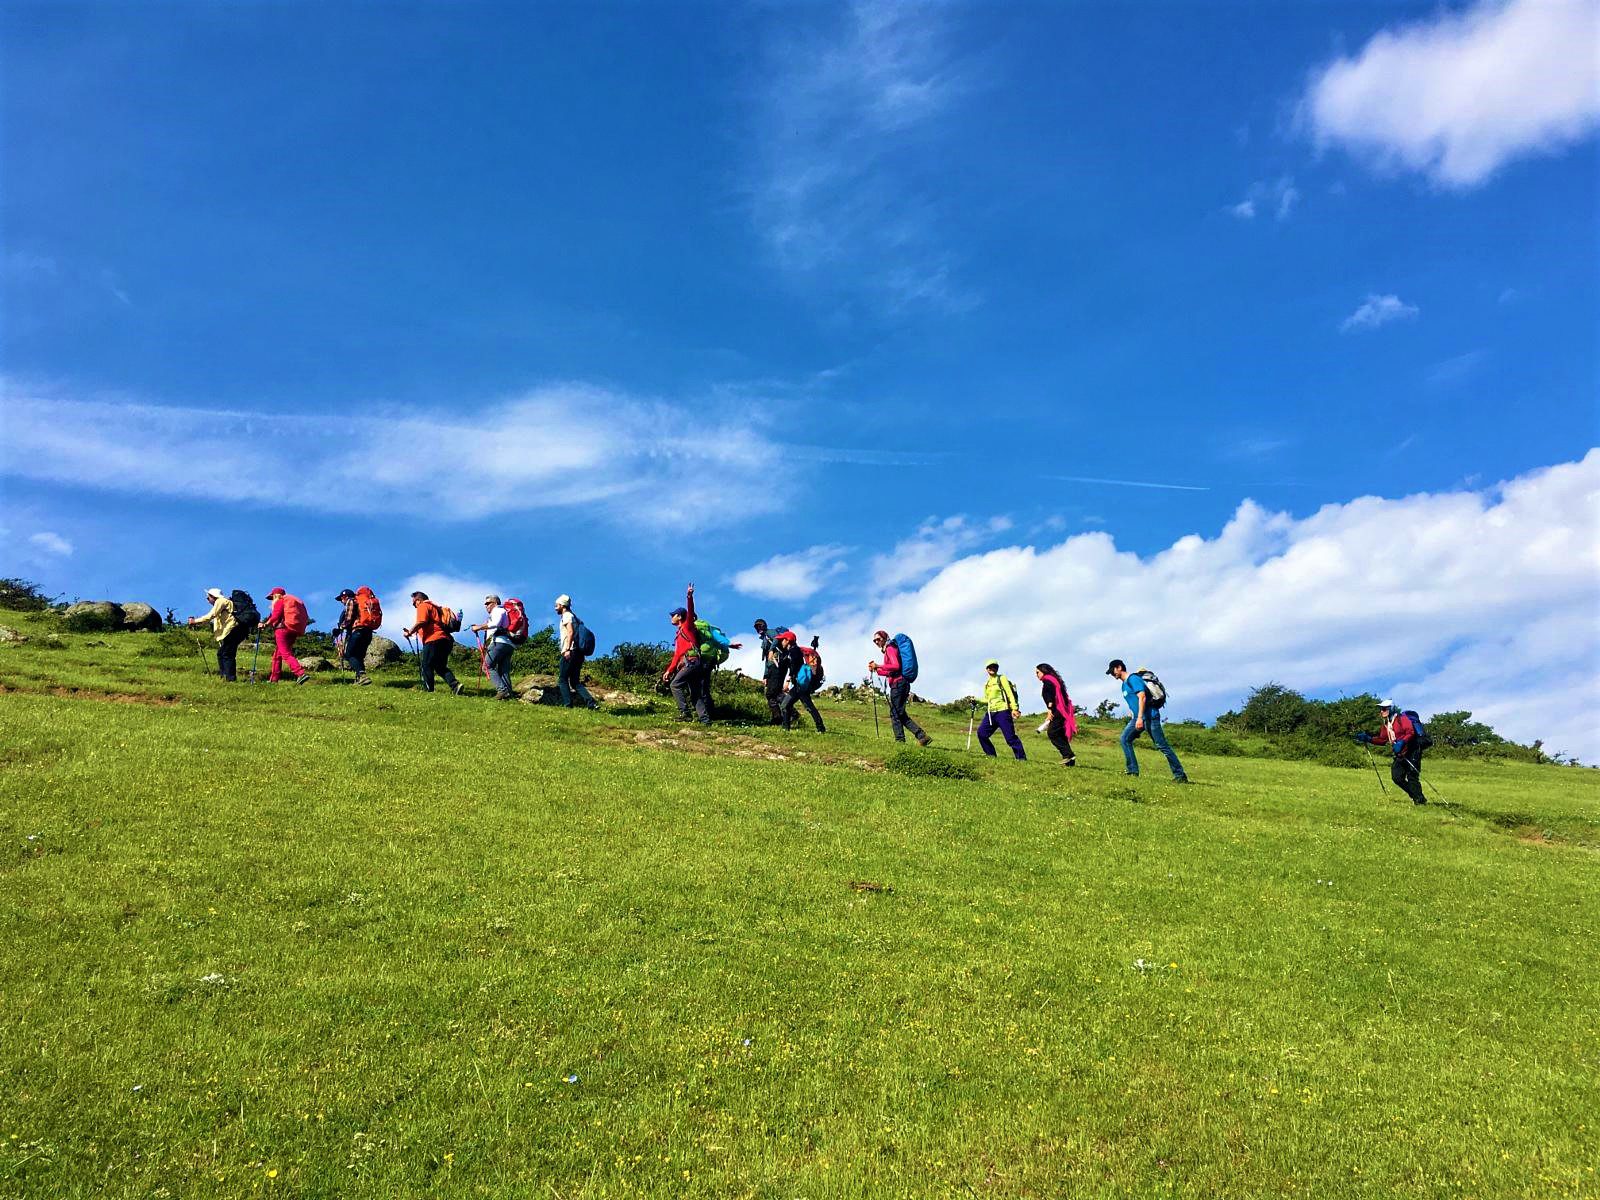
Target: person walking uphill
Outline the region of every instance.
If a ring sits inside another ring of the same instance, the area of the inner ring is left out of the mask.
[[[558,644],[560,655],[558,674],[558,689],[562,707],[574,708],[574,695],[585,708],[596,710],[599,706],[582,682],[582,669],[589,651],[593,649],[592,639],[583,623],[572,610],[571,595],[561,594],[553,604],[558,617]]]
[[[1141,732],[1148,730],[1152,743],[1166,757],[1176,783],[1187,783],[1188,779],[1180,761],[1165,738],[1159,709],[1165,702],[1164,692],[1159,700],[1154,698],[1150,687],[1140,674],[1129,672],[1121,659],[1110,661],[1106,673],[1120,681],[1125,700],[1133,716],[1124,729],[1120,738],[1125,757],[1127,775],[1138,776],[1139,768],[1132,744]]]
[[[883,656],[883,662],[869,661],[868,670],[885,679],[889,712],[893,735],[896,741],[904,742],[906,729],[911,732],[921,746],[928,746],[932,740],[910,717],[907,711],[911,685],[917,677],[918,667],[914,647],[909,637],[902,633],[891,638],[885,630],[877,630],[873,639]]]
[[[1026,761],[1025,749],[1016,731],[1016,723],[1021,717],[1019,698],[1014,684],[1000,672],[998,661],[990,659],[985,665],[984,701],[986,706],[986,714],[977,731],[978,740],[985,755],[995,757],[996,751],[991,739],[996,730],[1001,732],[1017,760]]]
[[[669,618],[676,630],[673,656],[662,678],[669,686],[682,720],[690,720],[690,706],[692,702],[698,723],[710,725],[710,667],[702,658],[694,602],[694,587],[692,583],[687,586],[685,605],[671,611]]]
[[[789,631],[781,626],[775,631],[769,631],[768,623],[763,619],[755,619],[753,627],[758,636],[763,665],[763,677],[764,691],[772,723],[783,724],[783,696],[786,677],[794,670],[778,640]],[[792,648],[793,637],[789,639]]]
[[[308,681],[309,675],[293,654],[294,643],[309,627],[308,611],[302,600],[289,594],[281,587],[274,587],[267,595],[272,604],[268,617],[262,622],[263,627],[272,630],[274,637],[274,648],[270,665],[269,682],[279,682],[282,668],[287,667],[298,685]]]
[[[485,634],[485,665],[488,676],[495,689],[495,699],[503,701],[514,699],[510,675],[510,667],[514,646],[510,631],[510,615],[498,595],[490,594],[485,597],[486,621],[470,626],[472,632]]]
[[[233,601],[218,588],[210,588],[204,593],[213,606],[206,614],[190,618],[186,623],[192,627],[209,621],[213,627],[218,671],[223,681],[236,682],[237,649],[249,632],[237,618]]]
[[[1060,753],[1062,766],[1073,767],[1077,763],[1069,740],[1078,732],[1075,711],[1064,682],[1058,672],[1048,662],[1036,665],[1036,676],[1042,684],[1042,695],[1048,715],[1045,731],[1051,743]]]
[[[402,632],[407,637],[417,636],[421,642],[421,673],[423,689],[432,693],[436,676],[440,676],[455,695],[461,695],[464,689],[449,667],[449,656],[455,643],[446,618],[447,610],[431,601],[425,592],[416,591],[411,594],[415,610],[413,625]]]
[[[781,714],[781,726],[787,732],[792,727],[796,705],[803,707],[811,717],[818,733],[827,732],[824,723],[813,701],[813,696],[825,684],[825,674],[818,650],[814,645],[795,650],[796,636],[786,629],[778,635],[779,642],[792,673],[791,681],[782,701]]]
[[[341,656],[346,666],[352,671],[354,685],[370,685],[371,680],[366,671],[365,659],[376,631],[382,623],[382,610],[376,595],[369,587],[364,586],[354,591],[344,588],[337,597],[344,608],[334,628],[336,635],[343,634]]]
[[[1391,777],[1393,782],[1419,806],[1428,802],[1421,781],[1422,751],[1431,742],[1410,714],[1399,709],[1393,700],[1383,700],[1380,705],[1381,728],[1376,735],[1359,731],[1354,739],[1366,745],[1392,745]]]

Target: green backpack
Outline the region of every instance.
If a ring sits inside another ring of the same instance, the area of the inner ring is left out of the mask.
[[[696,619],[695,625],[699,638],[698,653],[703,660],[715,665],[723,664],[729,658],[730,640],[721,629],[703,619]]]

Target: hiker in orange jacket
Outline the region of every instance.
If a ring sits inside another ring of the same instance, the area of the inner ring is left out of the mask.
[[[445,627],[442,609],[428,598],[427,593],[415,590],[411,595],[415,608],[414,624],[402,632],[408,638],[416,635],[421,641],[421,669],[423,690],[433,691],[435,675],[440,676],[455,695],[461,695],[464,689],[449,667],[449,656],[455,644],[450,632]]]
[[[279,682],[282,667],[287,667],[298,685],[308,681],[309,675],[291,651],[297,639],[309,627],[309,615],[303,600],[289,594],[281,587],[274,587],[266,596],[272,603],[269,613],[262,626],[273,631],[274,649],[271,660],[269,678],[270,682]]]

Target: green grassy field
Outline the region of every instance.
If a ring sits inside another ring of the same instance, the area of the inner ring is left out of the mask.
[[[0,614],[31,638],[0,651],[0,1196],[167,1196],[1516,1196],[1600,1196],[1600,774],[1552,767],[1430,761],[1429,776],[1451,804],[1416,809],[1366,773],[1272,761],[1185,756],[1195,786],[1178,788],[1146,747],[1142,779],[1126,780],[1109,724],[1080,738],[1077,771],[1051,765],[1045,740],[1027,734],[1038,762],[980,761],[978,781],[908,779],[880,769],[893,744],[875,739],[869,707],[825,704],[828,736],[737,727],[685,734],[665,715],[607,716],[420,693],[403,667],[358,690],[324,675],[307,688],[222,685],[155,635],[48,636],[51,618]],[[959,756],[965,725],[929,713],[924,724]]]

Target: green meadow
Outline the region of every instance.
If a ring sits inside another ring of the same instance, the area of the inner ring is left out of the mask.
[[[1140,780],[1123,777],[1114,723],[1088,724],[1071,771],[1028,729],[1029,764],[964,755],[965,720],[921,711],[943,754],[975,765],[977,779],[909,776],[883,768],[894,748],[863,703],[823,703],[827,736],[734,724],[686,732],[659,702],[608,715],[507,703],[421,692],[403,665],[363,690],[330,673],[301,688],[216,682],[178,636],[64,633],[53,614],[0,613],[28,641],[0,645],[0,1189],[5,1197],[613,1197],[1600,1196],[1600,773],[1506,762],[1429,759],[1442,801],[1417,809],[1364,770],[1192,753],[1172,734],[1195,783],[1179,788],[1147,745]]]

